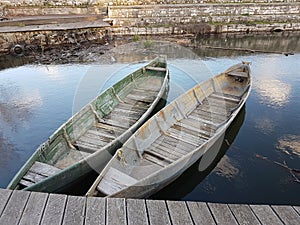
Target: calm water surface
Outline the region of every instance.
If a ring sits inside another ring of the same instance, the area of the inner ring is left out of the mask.
[[[226,137],[217,159],[213,166],[203,173],[198,171],[197,163],[172,184],[151,197],[155,199],[175,199],[218,202],[283,204],[300,205],[299,191],[300,187],[300,87],[300,53],[286,57],[282,55],[270,54],[258,54],[254,55],[224,51],[204,52],[200,49],[198,53],[202,59],[179,57],[175,59],[170,59],[169,64],[171,77],[169,94],[167,99],[168,103],[177,96],[198,83],[226,69],[230,66],[243,60],[252,62],[253,88],[245,107],[226,133]],[[77,110],[114,82],[143,64],[124,63],[118,62],[112,65],[107,64],[71,65],[27,65],[4,69],[0,71],[0,187],[5,188],[15,174],[39,145]],[[276,45],[278,50],[286,51],[290,49],[300,52],[294,42],[294,36],[285,36],[278,39],[274,38],[275,43],[268,39],[269,49]],[[248,38],[232,38],[230,46],[241,47],[259,47],[264,39],[251,37],[252,42],[248,42]],[[226,46],[223,37],[218,40],[213,38],[209,39],[210,44]],[[257,46],[252,45],[257,40]]]

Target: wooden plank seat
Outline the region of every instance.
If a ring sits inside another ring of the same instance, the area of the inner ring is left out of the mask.
[[[202,104],[205,104],[215,106],[224,106],[224,105],[229,108],[232,108],[236,106],[237,104],[237,102],[233,101],[235,102],[229,101],[223,101],[225,100],[221,98],[217,98],[210,96],[209,96],[203,100]],[[238,98],[234,96],[230,96],[237,99],[238,99]],[[224,96],[226,96],[225,94]]]
[[[137,181],[136,179],[112,167],[111,166],[97,187],[97,189],[103,193],[108,195],[116,192],[136,183]]]
[[[232,72],[228,72],[227,75],[234,76],[243,77],[248,78],[248,73],[247,72],[239,71],[230,71]]]
[[[226,94],[214,92],[214,93],[211,94],[210,97],[222,99],[225,101],[229,101],[237,103],[241,102],[240,101],[240,100],[237,96],[233,95]]]
[[[161,67],[157,67],[147,66],[146,69],[149,70],[163,72],[164,72],[168,69]]]
[[[49,176],[52,176],[62,170],[54,166],[44,163],[36,161],[25,175],[20,181],[20,184],[26,187],[30,186],[44,179],[45,179]]]

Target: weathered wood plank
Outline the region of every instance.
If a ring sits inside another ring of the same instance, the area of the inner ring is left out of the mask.
[[[156,153],[163,158],[168,159],[170,161],[174,161],[178,159],[180,157],[176,156],[174,156],[170,151],[169,153],[165,151],[158,147],[149,146],[146,150],[146,152],[148,151],[152,152],[156,154]]]
[[[214,93],[210,95],[210,97],[222,99],[225,101],[229,101],[239,103],[237,102],[241,101],[235,98],[223,95],[221,95],[217,93]]]
[[[142,155],[144,159],[159,166],[164,167],[170,164],[171,163],[161,159],[159,159],[149,154],[145,153]]]
[[[214,203],[208,203],[208,205],[214,217],[217,224],[227,225],[238,225],[238,224],[230,210],[228,206],[229,205],[224,204]]]
[[[193,135],[194,134],[186,133],[186,132],[182,130],[180,131],[176,129],[174,129],[171,127],[167,132],[174,135],[181,137],[188,141],[190,143],[194,143],[198,146],[205,142],[206,140],[201,138],[201,137]]]
[[[106,200],[103,198],[90,197],[88,198],[87,199],[86,210],[85,221],[85,225],[96,225],[105,224],[105,216],[106,204]]]
[[[176,151],[175,152],[173,148],[166,147],[166,146],[161,144],[159,145],[154,142],[154,143],[151,144],[150,148],[153,148],[158,149],[166,154],[171,155],[177,159],[177,158],[181,157],[187,153],[185,152],[183,153]]]
[[[187,202],[187,205],[191,214],[193,220],[195,224],[200,225],[214,225],[216,224],[211,213],[210,212],[208,207],[206,203],[198,202]]]
[[[113,198],[107,198],[107,219],[106,224],[126,224],[126,212],[125,203],[125,199]]]
[[[108,124],[102,123],[97,123],[96,122],[95,127],[97,130],[98,128],[107,130],[107,131],[119,134],[120,132],[120,134],[124,132],[126,129],[118,127],[113,126]]]
[[[299,225],[300,223],[300,215],[296,212],[292,206],[287,206],[282,205],[278,206],[271,206],[273,209],[284,223],[286,224],[293,225]]]
[[[31,192],[28,202],[25,208],[19,224],[20,225],[36,225],[40,224],[46,203],[48,198],[48,194],[46,193]]]
[[[176,148],[176,152],[178,148],[178,150],[180,153],[179,149],[185,152],[190,152],[190,151],[195,149],[195,146],[189,143],[183,142],[180,141],[174,138],[163,134],[155,140],[155,143],[159,145],[161,145],[161,144],[167,147],[172,146],[173,149]]]
[[[235,204],[230,204],[229,206],[232,212],[237,220],[239,225],[259,225],[260,223],[257,218],[256,218],[249,205]]]
[[[109,133],[110,132],[105,132],[104,130],[98,129],[99,130],[93,129],[89,129],[91,130],[87,131],[88,134],[93,135],[96,137],[103,137],[108,138],[112,140],[114,140],[117,136],[117,135]]]
[[[6,206],[3,211],[2,215],[0,219],[0,224],[6,225],[10,224],[9,225],[19,224],[18,223],[21,217],[30,194],[30,192],[20,191],[14,191],[11,196]]]
[[[163,156],[160,154],[156,152],[154,152],[150,150],[146,149],[144,152],[144,154],[147,154],[152,156],[162,161],[167,161],[165,162],[171,163],[175,161],[175,160],[172,159],[168,157]]]
[[[61,171],[62,170],[58,168],[48,164],[36,161],[32,166],[30,169],[30,171],[47,177],[55,174]]]
[[[171,220],[173,225],[192,224],[193,224],[193,222],[191,218],[187,207],[185,202],[181,201],[167,201],[167,205],[169,210]]]
[[[1,216],[4,209],[7,204],[10,197],[13,191],[10,190],[0,189],[0,216]]]
[[[84,224],[85,210],[85,204],[86,198],[84,197],[72,196],[68,196],[65,212],[63,219],[63,225],[75,225],[73,224],[79,225]]]
[[[174,123],[177,125],[185,129],[187,129],[191,130],[195,132],[198,132],[198,136],[206,140],[207,140],[211,137],[214,132],[212,130],[208,131],[207,131],[203,129],[201,129],[201,126],[203,126],[199,124],[198,128],[196,124],[196,126],[192,126],[190,125],[190,121],[185,120],[181,120],[181,121]]]
[[[146,200],[146,206],[148,210],[148,216],[150,224],[151,225],[163,224],[166,225],[171,225],[171,223],[168,212],[166,204],[164,201],[150,200]]]
[[[148,225],[148,220],[147,216],[146,205],[145,200],[137,199],[128,199],[126,200],[127,204],[127,215],[128,225],[137,225],[135,224],[144,225]]]
[[[147,66],[146,69],[149,70],[157,71],[162,72],[166,72],[167,69],[162,67],[157,67]]]
[[[28,183],[28,181],[32,183],[33,184],[41,181],[45,179],[47,177],[30,171],[28,171],[20,182],[20,184],[22,184],[26,186],[28,186],[26,182],[25,184],[26,180]]]
[[[69,166],[70,166],[75,163],[88,156],[89,154],[89,153],[82,151],[75,150],[69,149],[68,155],[55,163],[55,166],[59,168],[63,169]]]
[[[115,192],[132,185],[136,183],[137,181],[136,179],[112,167],[110,167],[105,175],[102,179],[97,187],[98,190],[106,194],[111,194],[115,193]]]
[[[177,142],[184,142],[191,145],[194,145],[194,147],[198,147],[199,146],[197,142],[196,141],[192,141],[192,142],[189,140],[187,140],[179,134],[171,133],[167,133],[167,131],[164,135],[164,136],[168,136],[172,138],[176,139]]]
[[[156,141],[151,144],[154,147],[158,147],[158,146],[163,149],[167,152],[171,152],[172,154],[177,156],[180,157],[187,154],[189,151],[181,146],[176,146],[170,145],[167,141],[163,142],[161,142],[157,143]]]
[[[250,205],[251,208],[259,220],[260,220],[261,224],[266,225],[272,224],[273,225],[281,225],[283,224],[276,214],[272,209],[270,206],[266,205]]]
[[[300,206],[293,206],[293,207],[298,213],[300,217]]]
[[[42,220],[41,224],[46,225],[61,225],[64,213],[65,205],[66,205],[67,197],[66,195],[52,194],[50,194],[46,205]]]

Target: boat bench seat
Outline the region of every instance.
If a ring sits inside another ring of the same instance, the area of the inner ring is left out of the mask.
[[[44,163],[36,161],[31,167],[22,179],[21,178],[20,184],[26,187],[30,186],[47,178],[48,177],[53,175],[61,171],[62,170],[54,166]]]
[[[105,175],[100,182],[97,187],[97,190],[103,193],[103,194],[110,195],[119,191],[127,187],[135,184],[138,180],[112,167],[110,167]]]
[[[239,71],[232,71],[228,73],[227,74],[227,75],[234,76],[243,77],[248,78],[248,73],[247,72]]]
[[[229,101],[233,102],[238,103],[240,102],[240,98],[238,96],[226,94],[218,93],[214,92],[216,93],[213,93],[209,96],[212,97],[222,99],[225,101]]]

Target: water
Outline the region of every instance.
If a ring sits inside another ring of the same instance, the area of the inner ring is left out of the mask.
[[[272,54],[251,54],[240,52],[198,50],[199,59],[190,51],[177,46],[172,47],[161,44],[160,48],[178,57],[170,57],[169,64],[171,77],[169,94],[167,99],[168,103],[189,88],[215,74],[225,70],[231,65],[242,61],[252,61],[253,88],[245,107],[226,134],[226,138],[218,157],[213,166],[204,172],[199,172],[197,163],[193,166],[176,181],[150,198],[157,199],[175,199],[203,201],[245,203],[289,204],[300,205],[299,189],[300,151],[300,96],[300,57],[297,40],[294,35],[273,34],[273,39],[267,38],[269,51],[275,47],[279,51],[288,51],[293,50],[297,53],[292,56],[288,56]],[[11,68],[1,65],[0,82],[0,187],[5,188],[14,175],[41,143],[75,112],[111,84],[144,63],[135,64],[131,63],[124,63],[127,58],[123,55],[113,64],[52,65],[48,66],[27,65],[19,66],[15,63],[11,63]],[[261,41],[266,39],[250,36],[231,38],[227,36],[208,39],[210,44],[222,46],[262,48]]]

